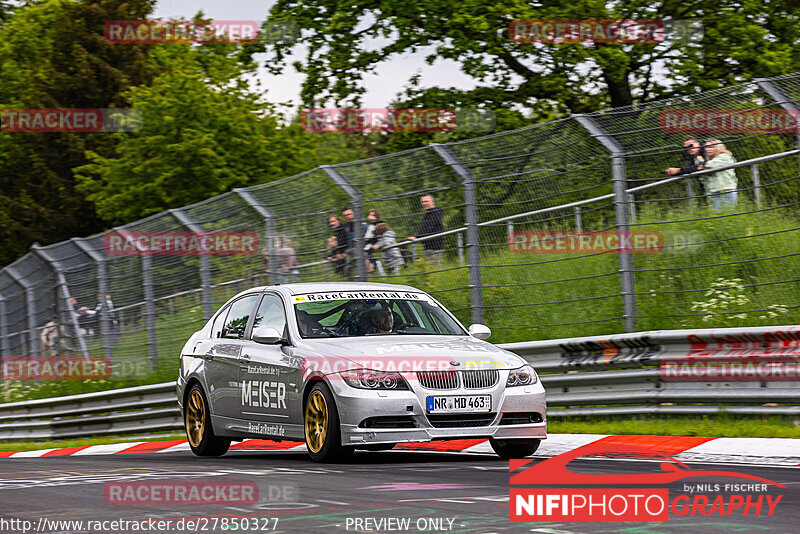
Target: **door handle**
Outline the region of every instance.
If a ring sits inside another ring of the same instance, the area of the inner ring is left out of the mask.
[[[247,354],[242,354],[239,359],[240,363],[248,363],[251,359],[251,357]]]
[[[210,361],[214,359],[214,356],[211,354],[206,354],[202,356],[204,360]]]

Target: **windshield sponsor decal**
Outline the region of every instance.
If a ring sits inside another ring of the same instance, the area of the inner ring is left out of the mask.
[[[342,291],[336,292],[312,293],[294,296],[292,301],[296,304],[300,303],[339,300],[383,299],[400,300],[412,300],[417,301],[430,302],[430,298],[426,295],[420,293],[402,292],[372,291]]]

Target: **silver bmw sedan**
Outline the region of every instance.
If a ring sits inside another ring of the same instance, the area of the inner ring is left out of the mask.
[[[358,449],[375,450],[390,449],[397,443],[488,437],[493,450],[504,459],[532,455],[546,436],[546,402],[544,389],[534,369],[520,357],[485,341],[491,334],[488,327],[474,323],[467,329],[432,296],[412,287],[385,283],[302,283],[252,288],[233,297],[198,331],[191,336],[181,351],[177,393],[191,449],[199,456],[218,456],[227,452],[231,442],[251,438],[304,441],[314,461],[341,461]]]

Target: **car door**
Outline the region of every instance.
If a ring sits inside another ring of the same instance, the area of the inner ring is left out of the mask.
[[[239,373],[241,388],[241,416],[249,422],[249,432],[278,437],[296,435],[299,427],[297,417],[300,412],[301,394],[301,386],[300,370],[293,358],[289,357],[292,349],[284,344],[267,345],[247,339],[243,342]],[[288,338],[287,321],[283,299],[276,293],[265,293],[257,309],[249,337],[260,327],[271,327]]]
[[[209,350],[204,353],[206,378],[209,389],[208,393],[213,415],[234,418],[240,417],[239,370],[239,363],[245,331],[253,311],[260,298],[260,294],[250,294],[242,297],[231,303],[219,329],[215,320],[211,335],[219,336],[209,340],[210,344]]]

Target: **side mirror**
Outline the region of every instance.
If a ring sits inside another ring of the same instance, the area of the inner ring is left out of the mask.
[[[252,340],[258,343],[270,345],[277,344],[285,340],[284,338],[275,328],[267,326],[262,326],[253,331],[252,336]]]
[[[490,328],[482,324],[473,324],[469,326],[468,331],[471,336],[481,340],[487,339],[491,336],[491,332]]]

